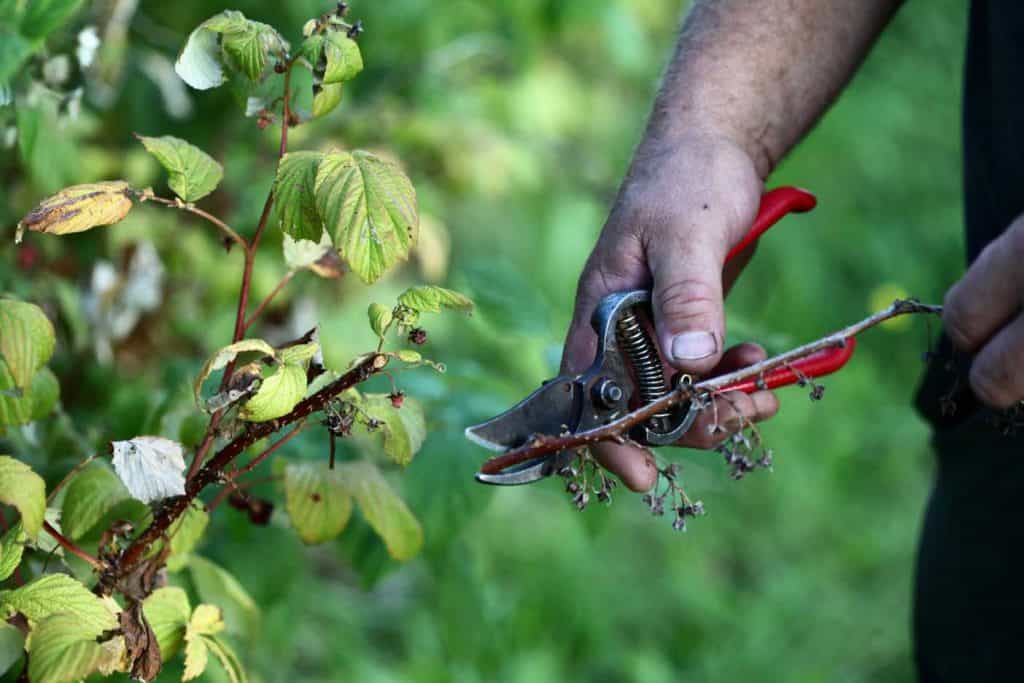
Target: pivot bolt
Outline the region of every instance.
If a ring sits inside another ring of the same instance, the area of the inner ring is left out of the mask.
[[[592,391],[595,402],[607,409],[611,409],[620,405],[625,397],[624,389],[616,382],[609,378],[603,378],[595,384]]]

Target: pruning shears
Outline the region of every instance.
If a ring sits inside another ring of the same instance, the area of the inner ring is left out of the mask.
[[[670,381],[665,377],[661,354],[651,335],[650,293],[647,289],[612,293],[600,301],[590,321],[598,337],[597,355],[589,369],[578,375],[562,375],[544,382],[541,387],[504,413],[464,431],[468,439],[488,449],[501,452],[518,448],[537,436],[583,432],[611,422],[666,395],[682,382],[693,382],[694,378],[678,372]],[[844,345],[824,349],[790,364],[767,371],[763,375],[722,387],[719,391],[741,391],[747,393],[799,383],[837,371],[852,357],[856,340],[850,336]],[[763,194],[758,214],[750,230],[727,255],[726,262],[740,254],[786,214],[808,212],[816,206],[816,197],[804,190],[784,186]],[[690,429],[703,406],[697,401],[684,401],[654,415],[632,429],[628,437],[644,446],[660,446],[675,443]],[[496,473],[477,472],[477,482],[498,485],[515,485],[535,482],[563,470],[575,455],[572,451],[563,451],[511,466]]]

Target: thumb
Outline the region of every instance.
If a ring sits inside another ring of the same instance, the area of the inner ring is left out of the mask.
[[[665,360],[680,370],[703,375],[717,365],[721,358],[725,338],[722,283],[723,245],[716,245],[711,240],[691,239],[677,241],[674,246],[664,245],[649,250],[648,260],[653,278],[652,303],[656,331]]]

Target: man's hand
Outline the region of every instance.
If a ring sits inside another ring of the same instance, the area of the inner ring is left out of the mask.
[[[981,401],[995,408],[1007,408],[1024,398],[1024,314],[1021,309],[1024,298],[1024,216],[1020,216],[1001,236],[986,247],[959,282],[950,289],[945,298],[943,319],[946,330],[955,347],[967,353],[976,354],[970,373],[970,386]]]
[[[723,296],[748,259],[749,253],[733,260],[723,274],[724,257],[754,222],[763,186],[750,157],[730,140],[713,134],[692,134],[654,149],[640,149],[596,246],[580,278],[575,311],[563,358],[563,372],[578,373],[585,371],[596,355],[596,338],[589,321],[598,301],[611,292],[650,287],[657,339],[670,371],[680,370],[698,375],[719,374],[765,359],[764,349],[745,343],[724,352],[725,326]],[[692,427],[682,445],[706,449],[716,444],[708,429],[714,412],[721,424],[727,424],[739,412],[748,420],[761,420],[776,413],[778,402],[772,393],[765,391],[747,395],[735,391],[719,401],[717,411],[709,411]],[[601,444],[596,453],[600,461],[634,490],[648,490],[657,478],[655,466],[646,452],[630,446]]]

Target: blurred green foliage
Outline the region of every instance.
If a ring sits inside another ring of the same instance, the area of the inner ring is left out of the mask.
[[[431,321],[427,353],[449,367],[444,377],[420,370],[395,377],[401,387],[424,401],[432,434],[401,480],[402,492],[425,528],[426,550],[409,565],[394,564],[366,526],[357,522],[334,544],[307,550],[281,521],[255,528],[236,510],[220,509],[203,552],[238,576],[263,611],[238,648],[255,681],[661,681],[680,680],[878,681],[910,679],[909,602],[916,534],[932,470],[925,426],[909,407],[928,337],[922,323],[870,332],[847,370],[828,380],[824,402],[812,404],[800,389],[784,390],[781,416],[763,428],[776,468],[733,483],[716,455],[663,450],[682,463],[687,491],[709,509],[683,536],[646,512],[638,497],[619,492],[613,505],[576,513],[556,482],[515,490],[486,490],[471,479],[484,454],[462,439],[463,427],[507,407],[555,371],[579,273],[640,133],[683,8],[678,2],[581,0],[504,2],[356,2],[351,15],[364,21],[365,75],[345,89],[339,113],[293,130],[292,149],[364,148],[388,150],[402,159],[417,189],[430,234],[413,265],[370,288],[299,277],[270,313],[281,331],[318,315],[328,363],[338,366],[375,343],[365,323],[366,306],[425,278],[451,284],[476,299],[474,318]],[[776,351],[864,316],[885,292],[902,290],[928,301],[937,301],[962,270],[958,100],[965,7],[955,0],[909,3],[893,23],[846,94],[770,182],[802,185],[817,193],[821,206],[810,216],[788,219],[765,240],[729,302],[730,337],[760,340]],[[61,379],[63,408],[87,433],[49,428],[33,435],[28,461],[51,482],[103,441],[156,432],[194,441],[196,426],[185,419],[189,381],[204,356],[230,338],[241,256],[224,253],[203,226],[173,212],[144,206],[119,225],[61,241],[38,236],[19,250],[6,238],[0,247],[0,291],[53,303],[61,337],[53,368]],[[77,120],[56,114],[60,104],[43,100],[0,121],[19,135],[0,157],[0,226],[8,239],[18,218],[45,194],[70,183],[123,177],[138,185],[163,183],[157,167],[131,135],[177,135],[205,148],[226,166],[224,185],[203,204],[250,235],[271,180],[277,133],[245,117],[228,89],[198,93],[175,81],[169,67],[192,27],[226,7],[274,25],[296,45],[304,20],[329,8],[312,0],[166,3],[100,0],[85,5],[25,68],[40,70],[46,57],[73,50],[78,30],[95,24],[102,41]],[[164,300],[116,350],[113,363],[96,363],[80,295],[96,258],[122,263],[126,244],[153,240],[165,266]],[[255,297],[263,297],[284,272],[275,230],[256,270]],[[283,449],[293,457],[326,458],[324,436],[309,432]]]

